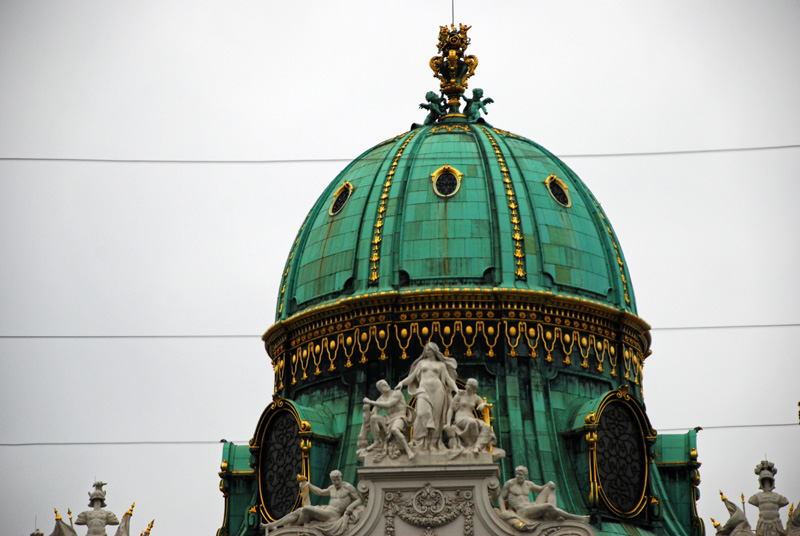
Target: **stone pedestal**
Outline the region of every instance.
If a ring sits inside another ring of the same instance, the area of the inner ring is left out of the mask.
[[[341,536],[522,536],[595,536],[593,529],[585,524],[567,520],[540,523],[523,531],[516,529],[498,517],[492,504],[500,489],[500,468],[491,461],[491,454],[483,453],[466,463],[459,463],[461,457],[451,460],[434,459],[445,455],[425,453],[413,462],[385,459],[378,465],[369,464],[358,469],[360,480],[357,487],[366,501],[366,509],[358,521]],[[326,536],[312,526],[300,527],[285,527],[269,532],[270,536],[308,535]]]

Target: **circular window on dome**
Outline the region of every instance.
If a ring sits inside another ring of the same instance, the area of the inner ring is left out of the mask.
[[[435,171],[431,176],[432,184],[434,191],[438,196],[446,198],[451,197],[458,192],[463,174],[454,168],[446,164]]]
[[[555,201],[564,207],[567,208],[571,206],[571,201],[568,192],[568,186],[554,174],[552,174],[544,181],[547,189]]]
[[[336,191],[333,196],[334,200],[329,209],[329,215],[334,216],[342,210],[352,194],[354,187],[349,182],[345,181]]]

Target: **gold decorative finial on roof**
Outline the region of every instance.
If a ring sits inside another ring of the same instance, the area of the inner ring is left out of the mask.
[[[59,513],[57,509],[55,508],[54,507],[55,517],[56,521],[62,520],[62,518]]]
[[[440,79],[440,88],[447,98],[448,113],[458,113],[461,98],[468,86],[467,80],[473,75],[478,64],[478,59],[473,55],[466,55],[465,51],[470,43],[467,31],[472,27],[461,24],[457,30],[454,24],[449,26],[440,26],[438,46],[439,55],[431,58],[429,64],[434,73],[434,77]]]
[[[719,492],[721,499],[722,500],[724,501],[728,499],[727,498],[721,490]]]

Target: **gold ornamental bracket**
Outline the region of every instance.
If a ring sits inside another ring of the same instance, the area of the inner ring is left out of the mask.
[[[448,97],[447,105],[449,114],[457,114],[459,110],[460,100],[468,86],[467,80],[473,76],[479,60],[473,55],[466,55],[465,52],[470,43],[467,33],[471,26],[460,24],[457,30],[454,24],[450,26],[440,26],[437,48],[440,54],[431,58],[429,64],[434,73],[434,77],[439,79],[441,91]]]

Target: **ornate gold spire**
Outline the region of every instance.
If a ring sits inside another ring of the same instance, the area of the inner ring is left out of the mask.
[[[472,27],[460,24],[458,29],[453,25],[440,27],[438,47],[439,55],[432,58],[429,63],[435,77],[439,79],[441,91],[447,96],[448,113],[458,113],[461,97],[468,86],[467,81],[473,74],[478,64],[478,59],[472,55],[465,55],[465,51],[471,41],[466,32]]]

